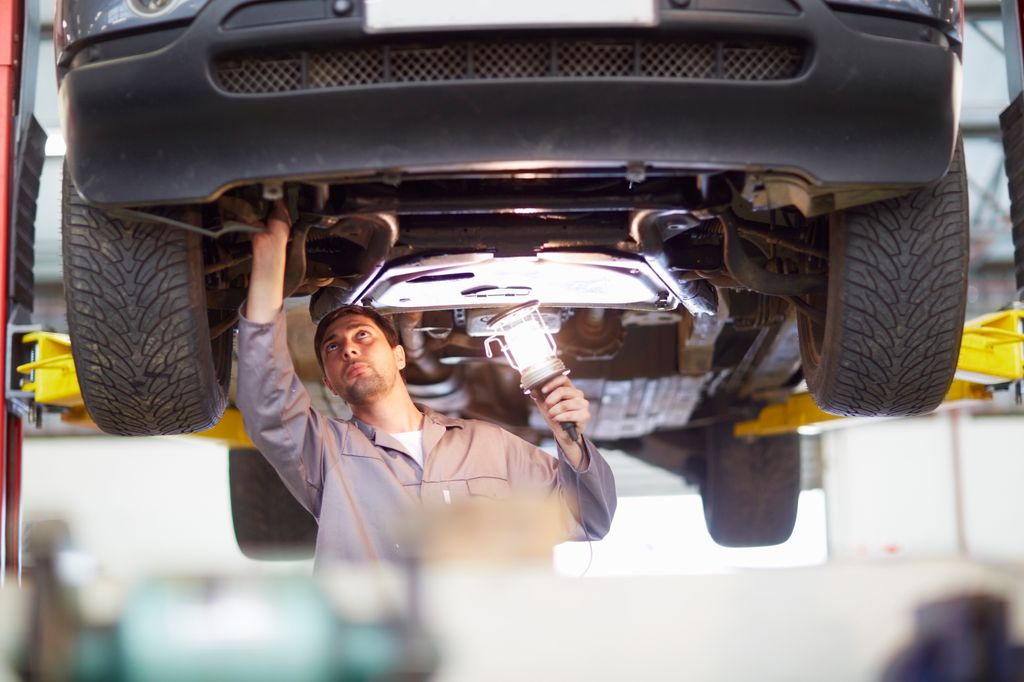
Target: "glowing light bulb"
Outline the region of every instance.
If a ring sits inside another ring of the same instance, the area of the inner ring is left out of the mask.
[[[529,301],[498,314],[491,318],[487,325],[497,332],[485,340],[485,349],[488,357],[493,357],[492,343],[496,343],[510,365],[520,372],[522,389],[528,394],[538,390],[549,381],[557,376],[567,374],[568,370],[557,355],[557,349],[552,335],[540,313],[538,301]],[[576,425],[567,421],[563,426],[573,441],[578,440]]]

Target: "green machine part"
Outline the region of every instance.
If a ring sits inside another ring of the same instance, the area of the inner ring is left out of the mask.
[[[350,623],[340,618],[319,586],[313,580],[263,578],[249,581],[171,580],[145,583],[129,599],[116,626],[80,631],[74,657],[72,678],[88,682],[144,679],[152,682],[220,680],[291,681],[405,679],[424,679],[433,665],[432,653],[424,641],[403,621]]]

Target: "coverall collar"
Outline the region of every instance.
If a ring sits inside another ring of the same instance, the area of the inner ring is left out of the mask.
[[[424,416],[424,442],[425,450],[434,444],[430,440],[431,432],[436,433],[436,439],[440,438],[441,433],[449,428],[464,428],[463,420],[449,417],[419,403],[414,403]],[[350,420],[372,442],[377,443],[376,429],[372,426],[354,416]]]

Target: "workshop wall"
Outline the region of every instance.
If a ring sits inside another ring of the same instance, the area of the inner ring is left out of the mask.
[[[705,531],[699,496],[680,482],[670,485],[663,470],[650,471],[622,453],[608,453],[614,469],[623,475],[619,511],[610,535],[598,544],[568,543],[555,550],[555,569],[567,575],[653,575],[722,573],[747,567],[813,565],[831,561],[926,559],[963,556],[994,561],[1024,561],[1024,538],[1014,520],[1024,517],[1024,497],[1019,495],[1019,482],[1024,480],[1024,462],[1013,445],[1024,438],[1024,420],[1011,416],[976,416],[948,412],[917,419],[870,421],[829,430],[821,435],[824,490],[805,490],[792,541],[775,549],[729,550],[713,544]],[[110,573],[125,576],[152,573],[262,571],[309,571],[309,562],[271,563],[249,561],[236,548],[231,527],[226,456],[223,447],[200,439],[176,438],[131,439],[87,438],[26,438],[24,499],[27,524],[40,519],[62,518],[70,525],[73,538]]]
[[[213,442],[185,437],[128,439],[91,436],[68,438],[28,438],[25,445],[24,510],[29,533],[33,522],[58,518],[68,523],[75,544],[104,573],[122,579],[145,575],[257,572],[310,572],[311,562],[255,562],[244,557],[237,548],[232,531],[226,450]],[[821,490],[804,491],[796,528],[790,541],[776,548],[728,549],[715,545],[706,531],[700,497],[678,477],[638,461],[616,450],[607,454],[619,485],[619,507],[611,531],[603,541],[591,543],[565,543],[555,549],[553,569],[569,576],[717,574],[753,567],[813,566],[827,561],[825,501]]]
[[[228,491],[227,451],[220,445],[199,439],[175,438],[128,439],[124,438],[86,437],[82,438],[26,438],[24,449],[23,500],[27,534],[34,521],[60,519],[68,524],[75,546],[94,559],[102,573],[126,579],[143,575],[217,573],[244,571],[309,573],[309,562],[253,562],[241,555],[234,540]]]
[[[970,557],[981,560],[1024,561],[1024,535],[1019,532],[1019,519],[1024,517],[1024,501],[1019,492],[1020,481],[1024,481],[1024,461],[1016,445],[1024,434],[1024,421],[1018,416],[974,416],[957,410],[915,419],[875,421],[829,430],[822,434],[831,557],[835,560]]]
[[[1020,520],[1024,518],[1024,498],[1021,494],[1021,485],[1024,480],[1024,459],[1021,455],[1019,443],[1024,442],[1024,419],[1012,416],[979,416],[963,420],[961,431],[961,484],[963,492],[966,548],[971,557],[983,560],[1004,561],[1024,561],[1024,535],[1020,528]]]

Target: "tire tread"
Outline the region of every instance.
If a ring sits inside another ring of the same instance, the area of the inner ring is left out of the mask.
[[[163,226],[125,222],[84,201],[66,177],[63,223],[64,276],[68,323],[73,342],[72,351],[83,398],[92,419],[105,432],[118,435],[160,435],[195,432],[210,428],[221,418],[227,397],[217,379],[209,337],[199,236]]]
[[[966,300],[968,242],[966,176],[960,143],[947,175],[936,184],[906,196],[847,210],[841,227],[846,235],[832,235],[846,241],[846,252],[830,282],[829,308],[820,367],[805,367],[809,388],[819,406],[825,411],[846,416],[909,416],[930,412],[942,402],[952,380],[958,359]]]
[[[229,472],[232,518],[236,541],[243,554],[249,558],[263,560],[308,558],[313,556],[318,528],[316,520],[295,498],[283,483],[275,470],[257,449],[234,448],[229,451]]]
[[[791,434],[763,438],[748,442],[735,438],[732,434],[733,423],[725,423],[708,428],[705,480],[701,490],[706,523],[710,535],[717,544],[728,547],[747,547],[777,545],[784,542],[791,536],[796,520],[801,480],[799,435]]]

